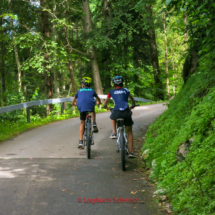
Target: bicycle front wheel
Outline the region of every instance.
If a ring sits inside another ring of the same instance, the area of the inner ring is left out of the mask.
[[[87,156],[89,160],[91,157],[91,125],[90,121],[87,121],[87,135],[86,139],[87,151]]]
[[[121,158],[122,170],[125,171],[126,170],[125,163],[125,141],[123,133],[123,131],[121,128],[120,133],[120,142],[121,154]]]

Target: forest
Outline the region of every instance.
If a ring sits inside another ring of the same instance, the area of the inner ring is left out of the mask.
[[[157,101],[167,99],[174,95],[180,90],[183,84],[183,79],[181,75],[185,56],[187,52],[187,37],[185,33],[186,19],[183,19],[183,12],[168,11],[166,5],[161,1],[131,1],[97,0],[87,1],[55,0],[49,1],[43,0],[39,1],[33,0],[2,0],[0,8],[1,12],[0,23],[1,35],[0,39],[1,45],[0,49],[1,57],[1,91],[0,96],[1,106],[6,106],[23,102],[45,99],[73,96],[79,87],[81,79],[86,76],[92,77],[94,82],[93,86],[98,94],[106,94],[111,88],[112,76],[121,75],[125,78],[125,86],[136,96]],[[48,115],[54,108],[49,105],[46,109]]]
[[[153,168],[152,162],[156,162],[151,178],[157,182],[172,203],[174,213],[179,214],[215,214],[214,165],[214,152],[210,149],[214,147],[214,124],[215,112],[214,108],[215,94],[214,84],[215,78],[214,74],[215,2],[211,0],[118,0],[1,0],[0,5],[0,107],[27,102],[55,98],[64,98],[73,96],[80,87],[82,77],[87,76],[93,78],[93,87],[98,94],[107,94],[112,87],[111,81],[114,76],[119,75],[123,76],[125,81],[124,86],[129,89],[134,96],[155,101],[165,101],[172,100],[168,105],[168,109],[150,128],[147,134],[143,151],[148,151],[144,157],[149,166]],[[16,129],[26,122],[25,111],[21,110],[0,115],[0,141],[9,137],[6,127],[12,126],[15,133],[21,131]],[[52,116],[59,116],[59,104],[31,108],[31,113],[35,120]],[[177,161],[176,152],[182,143],[187,143],[191,151],[187,157],[183,156],[182,162]],[[72,106],[68,104],[67,108],[68,114]]]

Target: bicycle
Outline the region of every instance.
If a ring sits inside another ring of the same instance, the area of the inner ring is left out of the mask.
[[[117,147],[116,152],[120,153],[119,152],[121,151],[121,158],[122,170],[125,171],[126,169],[126,155],[128,155],[128,141],[127,137],[126,128],[124,125],[124,119],[120,118],[116,120],[117,128]]]
[[[90,159],[91,157],[91,145],[94,145],[93,135],[92,122],[90,112],[87,112],[87,114],[85,122],[85,128],[83,136],[83,143],[85,147],[86,145],[87,151],[87,158]]]
[[[117,147],[116,152],[121,152],[121,158],[122,170],[125,171],[126,169],[126,155],[130,154],[129,153],[128,144],[128,140],[126,130],[126,126],[124,124],[124,120],[123,118],[119,118],[116,120],[117,132]],[[113,108],[109,108],[112,112]],[[133,108],[137,106],[139,106],[140,105],[135,105]],[[108,109],[108,107],[106,108]]]

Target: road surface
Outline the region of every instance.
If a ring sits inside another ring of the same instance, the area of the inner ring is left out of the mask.
[[[75,118],[46,125],[30,130],[16,137],[4,142],[0,146],[0,215],[28,215],[89,214],[137,214],[152,215],[161,214],[155,199],[151,198],[154,188],[149,185],[139,167],[138,159],[129,159],[127,163],[127,171],[122,173],[120,163],[120,154],[116,153],[116,141],[108,138],[111,131],[111,125],[109,117],[110,113],[103,113],[97,114],[97,121],[99,133],[95,135],[95,144],[92,148],[92,159],[88,160],[86,157],[86,150],[79,150],[77,147],[79,136],[79,118]],[[143,136],[147,126],[153,122],[167,107],[162,104],[152,105],[137,107],[133,112],[135,144],[141,146]]]

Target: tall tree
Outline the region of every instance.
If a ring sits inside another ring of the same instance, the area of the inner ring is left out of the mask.
[[[74,70],[74,66],[71,55],[72,51],[72,48],[69,41],[69,35],[68,31],[69,31],[67,26],[64,26],[65,34],[66,43],[67,51],[68,61],[68,65],[70,73],[71,82],[72,90],[73,93],[76,93],[77,90],[76,86]],[[69,2],[67,2],[67,9],[65,13],[66,13],[66,18],[68,25],[69,23],[69,11],[70,7],[69,6]],[[72,35],[73,37],[73,34]]]
[[[45,73],[46,89],[46,98],[48,99],[52,99],[53,97],[52,77],[53,75],[49,66],[49,51],[47,47],[46,47],[45,48],[45,61],[44,65],[45,69]],[[42,31],[42,35],[43,35],[45,41],[49,39],[50,35],[49,19],[49,15],[47,11],[43,9],[47,9],[47,1],[45,0],[40,0],[40,4],[42,9],[41,12]],[[48,116],[50,112],[52,107],[52,105],[51,104],[50,104],[46,106],[46,112]],[[45,43],[45,47],[46,45]]]
[[[54,64],[52,68],[53,73],[54,77],[54,83],[55,95],[58,99],[60,97],[60,93],[59,80],[59,74],[57,68],[58,67]],[[52,28],[53,40],[55,43],[56,45],[57,39],[57,33],[56,26],[56,22],[53,22]],[[56,2],[57,1],[53,0],[53,14],[55,15],[57,12],[57,7]],[[56,52],[55,51],[55,55],[54,57],[56,56]]]
[[[164,11],[163,15],[164,23],[164,32],[165,48],[165,63],[166,79],[166,84],[167,96],[169,96],[169,81],[168,66],[168,58],[167,43],[167,37],[166,22],[166,16]]]
[[[154,25],[153,14],[152,10],[152,6],[148,4],[146,4],[146,9],[148,17],[149,26],[148,30],[149,36],[149,43],[150,47],[152,64],[153,68],[154,76],[154,82],[156,90],[155,95],[156,98],[163,100],[164,98],[163,88],[163,84],[161,78],[161,72],[159,67],[158,52],[157,48],[155,32]]]
[[[14,19],[10,18],[10,22],[12,34],[13,42],[13,47],[15,55],[16,62],[17,66],[18,76],[18,91],[20,94],[22,86],[21,79],[21,66],[19,58],[18,47],[17,49],[15,34],[13,20]],[[11,7],[11,0],[8,0],[8,1],[10,12],[12,12]]]
[[[5,97],[6,86],[5,83],[5,68],[4,53],[4,48],[3,33],[3,17],[0,17],[0,21],[1,35],[2,38],[1,39],[0,46],[1,44],[1,88],[2,98],[2,102],[4,103],[6,98]]]
[[[90,48],[89,49],[89,55],[91,60],[91,64],[93,73],[94,84],[96,92],[99,94],[103,94],[102,84],[101,81],[99,69],[96,52],[96,48],[94,46]],[[89,0],[83,0],[83,11],[85,15],[84,16],[84,32],[87,34],[91,32],[92,30],[92,24],[91,13],[89,5]]]
[[[111,88],[111,80],[110,69],[111,71],[110,64],[110,59],[111,51],[110,49],[106,49],[103,53],[104,61],[104,67],[106,71],[106,73],[104,75],[104,89],[106,90],[110,88]],[[106,34],[109,39],[111,36],[111,1],[109,0],[104,0],[104,15],[106,30]]]

